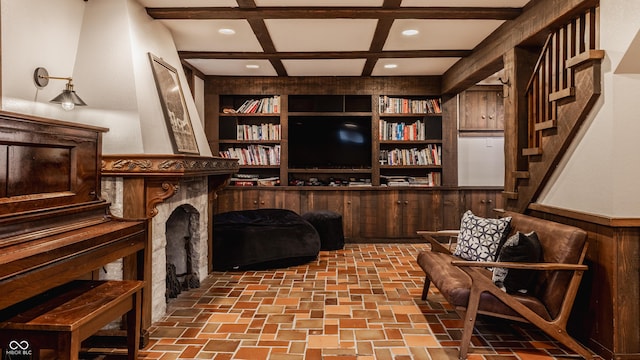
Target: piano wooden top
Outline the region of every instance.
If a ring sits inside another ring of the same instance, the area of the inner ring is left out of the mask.
[[[118,219],[110,215],[109,204],[100,198],[101,189],[100,180],[102,135],[107,129],[0,111],[0,295],[0,310],[52,288],[78,278],[85,278],[108,263],[124,257],[134,257],[142,262],[146,241],[147,221],[134,221]],[[142,280],[145,274],[141,271],[134,276]]]

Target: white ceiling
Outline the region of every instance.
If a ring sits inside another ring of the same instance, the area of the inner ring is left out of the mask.
[[[279,59],[288,76],[362,76],[367,61],[367,57],[355,58],[340,54],[356,51],[364,52],[369,51],[380,19],[360,18],[319,18],[266,18],[262,19],[276,53],[284,52],[298,54]],[[205,75],[262,76],[278,76],[278,71],[265,53],[249,21],[242,19],[158,19],[171,30],[178,52],[215,52],[207,56],[197,57],[181,55],[186,61]],[[483,40],[507,20],[483,19],[411,19],[397,18],[392,23],[381,51],[446,50],[472,50]],[[427,57],[405,56],[394,58],[380,55],[370,71],[371,76],[428,75],[441,75],[461,57]],[[263,7],[287,10],[292,7],[347,7],[382,8],[384,0],[253,0],[258,10]],[[449,7],[523,8],[530,0],[402,0],[399,11],[410,8]],[[147,8],[198,7],[227,9],[236,8],[240,5],[234,0],[137,0]],[[316,59],[305,58],[304,53],[327,53],[334,54]],[[416,29],[420,34],[410,37],[400,34],[404,29]],[[236,30],[234,35],[223,35],[217,32],[221,27]],[[384,68],[384,64],[396,64],[394,69]],[[257,69],[248,69],[245,65],[259,65]],[[235,57],[229,59],[228,53],[235,53]]]

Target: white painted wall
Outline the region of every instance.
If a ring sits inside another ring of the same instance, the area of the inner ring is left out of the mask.
[[[637,158],[640,129],[640,121],[638,113],[638,94],[640,94],[640,74],[616,73],[616,69],[625,54],[637,54],[637,49],[629,47],[640,30],[640,1],[603,1],[600,5],[601,30],[600,35],[600,48],[605,50],[606,56],[602,63],[603,77],[603,92],[592,115],[587,120],[580,132],[581,141],[568,152],[559,167],[562,171],[556,174],[543,193],[539,202],[547,205],[613,217],[640,217],[640,188],[637,184],[640,177],[640,162]]]
[[[163,25],[152,20],[136,0],[94,0],[87,2],[75,0],[30,0],[26,1],[3,1],[1,10],[2,38],[3,110],[42,116],[105,127],[111,129],[103,137],[103,153],[150,153],[171,154],[173,150],[152,75],[148,53],[152,53],[162,58],[177,70],[201,155],[211,155],[197,109],[188,87],[171,34]],[[65,82],[52,80],[47,88],[37,91],[32,79],[34,69],[39,66],[47,67],[51,76],[73,76],[76,91],[88,105],[69,112],[47,102],[64,88]]]
[[[504,186],[504,137],[458,137],[458,186]]]
[[[61,80],[52,80],[48,87],[38,91],[33,81],[33,73],[36,67],[46,67],[51,76],[69,77],[73,74],[85,4],[81,1],[61,1],[32,0],[28,1],[0,1],[1,6],[2,84],[2,109],[21,113],[54,117],[59,119],[72,120],[76,114],[63,111],[59,105],[48,104],[48,101],[59,94],[64,88],[65,82]]]

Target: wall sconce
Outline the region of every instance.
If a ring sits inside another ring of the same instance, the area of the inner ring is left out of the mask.
[[[37,67],[34,72],[34,82],[38,88],[43,88],[47,86],[50,79],[62,80],[66,80],[67,82],[65,89],[57,96],[49,101],[52,103],[59,103],[63,109],[67,111],[73,110],[77,106],[86,106],[87,104],[77,95],[73,89],[72,78],[70,77],[54,77],[49,75],[46,69],[42,67]]]

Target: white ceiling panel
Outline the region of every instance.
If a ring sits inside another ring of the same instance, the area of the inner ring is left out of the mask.
[[[401,6],[404,7],[510,7],[519,8],[525,6],[530,0],[403,0]]]
[[[325,7],[342,6],[346,7],[355,6],[380,6],[383,4],[383,0],[324,0],[320,1],[316,0],[255,0],[256,5],[260,7],[273,7],[290,6],[313,7],[321,6]]]
[[[372,72],[372,76],[407,76],[414,75],[418,76],[441,75],[461,58],[385,58],[378,60]],[[383,67],[388,64],[394,64],[398,67],[388,69],[388,68]]]
[[[179,51],[229,51],[262,52],[263,50],[249,24],[246,20],[161,20],[170,30]],[[229,28],[237,32],[233,35],[223,35],[217,31],[222,28]]]
[[[502,24],[504,20],[436,20],[401,19],[394,21],[387,40],[383,49],[387,51],[396,50],[471,50]],[[419,31],[419,35],[409,36],[403,36],[401,32],[408,29],[415,29]]]
[[[320,59],[316,60],[282,60],[289,76],[360,76],[366,60],[364,59]]]
[[[178,0],[180,1],[172,0],[136,0],[141,4],[146,7],[238,7],[236,0]]]
[[[376,19],[265,19],[265,23],[277,51],[291,52],[328,51],[364,51],[369,49],[377,23]]]
[[[277,73],[268,60],[243,60],[221,59],[186,59],[187,62],[201,71],[206,75],[237,76],[277,76]],[[247,68],[246,65],[258,65],[258,68]]]

